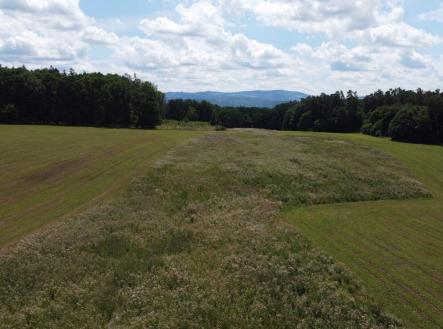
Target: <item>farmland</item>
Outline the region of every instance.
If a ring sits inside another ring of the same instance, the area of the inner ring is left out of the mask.
[[[443,1],[368,0],[364,1],[302,0],[162,0],[95,0],[0,0],[0,329],[443,329]]]
[[[441,227],[443,172],[441,147],[394,143],[387,140],[354,134],[287,133],[249,129],[234,129],[226,131],[181,131],[173,130],[145,131],[55,127],[2,126],[4,145],[3,172],[9,173],[8,168],[17,168],[17,174],[2,178],[2,198],[10,217],[10,231],[3,231],[5,242],[18,241],[0,257],[0,328],[255,328],[398,328],[403,322],[407,328],[438,328],[441,324],[442,241],[440,235]],[[45,208],[28,215],[23,232],[20,216],[13,217],[15,210],[28,211],[26,204],[39,204],[37,200],[53,200]],[[95,158],[78,169],[58,164],[86,158]],[[69,194],[52,193],[69,189]],[[34,188],[29,182],[40,182]],[[50,174],[47,168],[58,169]]]
[[[350,268],[384,307],[400,317],[408,328],[441,328],[443,324],[443,202],[443,147],[437,146],[397,143],[386,140],[367,137],[360,135],[339,135],[341,139],[365,144],[384,151],[400,160],[409,168],[410,172],[428,187],[433,196],[433,199],[419,199],[413,200],[364,202],[315,206],[286,210],[284,217],[299,228],[315,245]]]
[[[197,134],[193,132],[178,131],[172,132],[84,128],[39,126],[9,126],[1,125],[0,130],[0,247],[17,239],[59,218],[109,199],[123,188],[128,185],[132,178],[145,173],[148,165],[187,139]]]

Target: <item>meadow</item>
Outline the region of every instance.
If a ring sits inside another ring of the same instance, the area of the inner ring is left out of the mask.
[[[358,134],[344,135],[336,135],[326,134],[350,142],[355,142],[373,147],[393,156],[407,166],[411,174],[426,185],[433,197],[429,199],[397,200],[335,204],[286,209],[283,217],[296,226],[316,246],[342,263],[346,264],[383,307],[401,318],[407,328],[443,328],[443,181],[443,147],[436,145],[423,145],[392,142],[386,139],[372,138]],[[322,136],[321,134],[295,133],[294,136]]]
[[[196,132],[178,131],[171,132],[122,129],[108,129],[42,126],[14,126],[0,125],[0,247],[15,241],[39,228],[60,218],[109,200],[128,185],[133,178],[146,173],[147,166],[179,144],[196,135]]]
[[[145,163],[145,174],[130,183],[126,191],[113,201],[93,208],[52,225],[23,239],[0,257],[0,328],[7,328],[263,328],[398,328],[401,322],[384,311],[371,295],[347,269],[313,246],[294,226],[281,220],[280,209],[327,203],[387,199],[430,198],[429,191],[394,157],[370,147],[330,136],[286,136],[279,133],[253,130],[199,133],[167,154]],[[46,127],[35,127],[36,131],[47,135]]]
[[[201,127],[187,127],[198,131],[175,131],[168,126],[164,130],[152,131],[26,126],[1,126],[3,155],[1,184],[2,212],[11,215],[0,235],[6,242],[14,242],[0,254],[0,328],[316,328],[441,328],[442,240],[440,236],[443,193],[443,157],[440,146],[402,144],[357,134],[286,133],[251,129],[233,129],[226,131],[206,131]]]

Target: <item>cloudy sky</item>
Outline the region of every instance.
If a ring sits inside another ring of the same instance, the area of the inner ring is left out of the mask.
[[[190,91],[213,90],[229,91],[259,89],[285,89],[302,91],[314,94],[352,89],[364,94],[379,88],[386,89],[399,86],[406,88],[443,89],[443,1],[435,0],[187,0],[0,0],[0,64],[7,66],[25,65],[32,68],[52,65],[61,68],[73,67],[77,71],[94,71],[137,74],[141,78],[154,82],[162,91]]]

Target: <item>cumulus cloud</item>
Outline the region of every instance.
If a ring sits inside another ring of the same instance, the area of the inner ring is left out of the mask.
[[[0,9],[0,59],[8,62],[12,60],[17,61],[23,60],[23,65],[30,61],[35,62],[40,60],[44,61],[55,60],[72,60],[84,54],[87,45],[77,38],[75,31],[65,31],[61,32],[52,29],[48,29],[43,25],[39,24],[39,20],[35,20],[29,15],[19,11],[10,12]],[[42,15],[38,19],[43,20]]]
[[[372,91],[377,88],[387,89],[397,86],[414,89],[420,86],[424,88],[435,89],[439,82],[438,65],[430,56],[426,56],[417,51],[402,47],[395,48],[372,45],[346,46],[333,40],[314,47],[302,43],[295,46],[291,49],[304,65],[303,75],[309,76],[309,80],[321,90],[333,91],[338,85],[342,89],[350,89],[365,92]]]
[[[224,5],[235,9],[235,11],[248,11],[254,13],[258,20],[267,25],[279,27],[295,31],[309,33],[323,33],[333,37],[349,31],[366,29],[376,24],[376,19],[375,15],[378,7],[378,0],[353,1],[343,0],[229,0],[225,0]]]
[[[82,33],[83,40],[84,40],[89,43],[96,44],[111,45],[117,43],[119,39],[117,35],[116,34],[112,32],[108,32],[102,29],[95,26],[87,26]]]
[[[14,64],[18,63],[32,65],[39,63],[43,65],[56,65],[60,63],[73,64],[85,60],[90,44],[115,44],[118,40],[117,35],[104,31],[94,25],[94,20],[84,14],[79,5],[79,0],[0,0],[0,61]]]
[[[224,5],[229,6],[231,10],[252,12],[262,24],[309,34],[322,34],[337,40],[350,39],[360,42],[366,42],[377,43],[388,46],[410,47],[417,46],[432,45],[441,42],[440,38],[413,27],[403,21],[404,10],[399,2],[395,1],[366,0],[362,1],[333,0],[223,0]]]
[[[300,89],[307,92],[332,91],[338,88],[371,91],[375,88],[388,88],[394,85],[431,87],[440,82],[443,74],[436,58],[425,54],[427,49],[441,43],[441,37],[408,24],[404,18],[404,2],[400,0],[189,0],[179,1],[172,12],[151,13],[150,17],[117,17],[97,20],[84,14],[79,5],[79,0],[0,0],[0,62],[48,65],[63,63],[82,69],[122,73],[137,71],[138,75],[157,83],[163,90],[180,89],[185,90],[271,88]],[[294,44],[291,49],[277,47],[275,42],[252,38],[244,27],[250,24],[257,25],[264,30],[283,31],[295,34],[294,40],[305,40]],[[437,11],[421,14],[420,19],[439,20],[442,7]],[[101,61],[94,58],[93,49],[100,49]],[[317,43],[310,42],[310,37],[316,37]],[[138,26],[138,32],[134,33],[132,26]],[[132,28],[127,28],[126,19]]]
[[[404,12],[400,1],[360,1],[254,0],[198,0],[178,5],[174,13],[143,19],[138,27],[145,33],[144,37],[126,38],[123,46],[119,47],[118,55],[130,69],[140,70],[167,89],[208,89],[212,84],[218,89],[241,89],[243,85],[251,87],[302,89],[309,92],[331,91],[337,87],[369,91],[379,87],[391,88],[401,76],[403,86],[417,86],[417,80],[412,78],[423,73],[421,80],[431,86],[436,76],[432,60],[421,54],[419,48],[435,46],[441,42],[440,37],[414,27],[404,21]],[[238,29],[238,24],[243,24],[246,16],[252,14],[260,25],[276,27],[283,30],[294,31],[308,35],[322,35],[326,40],[316,47],[306,43],[298,43],[289,51],[249,38],[246,34],[232,32]],[[414,69],[414,75],[407,73]]]
[[[0,5],[3,9],[10,10],[15,10],[23,12],[28,12],[32,13],[39,12],[58,13],[60,14],[71,15],[72,12],[78,12],[78,5],[79,1],[50,0],[0,0]]]
[[[70,30],[76,30],[88,24],[88,18],[82,11],[79,6],[79,0],[0,0],[0,9],[13,18],[20,18],[24,21],[30,20],[37,28],[37,25],[44,25],[43,29]]]
[[[199,1],[187,7],[180,3],[176,8],[176,12],[179,17],[179,22],[177,23],[166,17],[159,17],[155,19],[145,19],[140,22],[140,27],[147,35],[162,34],[169,35],[209,37],[224,32],[224,26],[226,25],[226,21],[220,11],[220,7],[209,1]]]
[[[220,4],[209,1],[199,1],[188,6],[178,5],[175,11],[177,19],[175,20],[162,16],[149,19],[143,19],[138,26],[145,33],[144,37],[123,38],[116,50],[117,57],[124,61],[129,68],[153,72],[157,72],[157,78],[163,81],[167,80],[174,74],[184,81],[195,81],[199,78],[202,85],[220,80],[229,81],[234,78],[239,80],[241,76],[245,77],[258,75],[265,76],[272,74],[282,74],[278,70],[284,66],[290,60],[283,51],[270,44],[262,43],[252,39],[241,33],[232,33],[229,28],[229,23],[225,18]]]
[[[438,44],[441,42],[441,38],[425,32],[419,29],[413,27],[403,22],[394,22],[381,25],[358,33],[359,38],[362,42],[375,44],[388,47],[417,47],[430,46]]]

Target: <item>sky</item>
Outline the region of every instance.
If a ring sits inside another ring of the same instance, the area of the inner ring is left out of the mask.
[[[428,90],[443,89],[443,1],[437,0],[192,0],[0,0],[0,64],[4,66],[25,66],[32,69],[52,66],[62,69],[74,68],[78,72],[127,73],[152,82],[163,91],[225,91],[286,89],[314,94],[353,90],[363,95],[376,90],[400,87],[410,89],[422,88]]]

